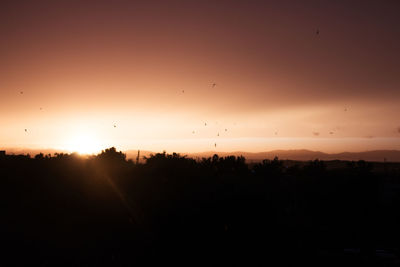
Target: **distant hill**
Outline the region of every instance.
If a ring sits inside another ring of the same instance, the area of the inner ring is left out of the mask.
[[[316,151],[307,150],[303,149],[304,150],[275,150],[271,151],[254,153],[250,152],[234,151],[236,152],[217,152],[211,151],[196,153],[179,153],[182,155],[186,155],[189,157],[195,158],[212,157],[215,153],[222,157],[232,155],[238,156],[242,155],[249,161],[260,161],[264,159],[272,159],[277,156],[279,159],[305,161],[313,160],[317,159],[322,160],[352,160],[356,161],[360,160],[382,162],[386,159],[387,161],[394,162],[400,162],[400,151],[396,150],[380,150],[360,152],[351,152],[333,153],[333,154]],[[124,152],[127,154],[127,158],[136,159],[137,155],[137,150],[129,150]],[[143,156],[149,156],[158,152],[144,151],[140,151],[140,158],[143,159]]]
[[[288,160],[306,161],[318,159],[321,160],[352,160],[356,161],[359,160],[383,162],[385,158],[387,162],[400,162],[400,150],[379,150],[359,152],[349,152],[335,153],[331,154],[318,151],[314,151],[302,149],[303,150],[276,150],[256,153],[239,151],[229,152],[217,152],[211,151],[196,153],[179,153],[182,155],[186,155],[189,157],[195,158],[212,157],[215,153],[222,157],[230,155],[240,156],[241,155],[245,157],[248,162],[256,162],[265,159],[272,159],[277,156],[279,159]],[[67,151],[52,149],[5,149],[8,154],[29,154],[33,156],[40,153],[47,154],[62,153],[68,153]],[[126,154],[128,159],[136,160],[137,156],[138,150],[128,150],[124,151]],[[148,157],[152,154],[160,153],[159,152],[145,151],[140,150],[140,162],[144,161],[143,157]]]
[[[274,150],[272,151],[255,153],[238,151],[234,152],[224,152],[216,153],[220,156],[234,155],[237,156],[243,155],[248,161],[260,161],[264,159],[272,159],[277,156],[280,159],[296,160],[301,161],[306,161],[318,159],[323,160],[352,160],[379,161],[385,161],[383,160],[394,162],[400,162],[400,151],[396,150],[380,150],[360,152],[346,152],[330,154],[318,151],[302,150]],[[204,152],[202,153],[196,153],[188,154],[188,156],[196,158],[197,157],[207,157],[212,156],[215,152]]]

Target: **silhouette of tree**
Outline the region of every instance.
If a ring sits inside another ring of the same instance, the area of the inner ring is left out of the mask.
[[[77,263],[86,260],[97,263],[104,261],[105,265],[131,265],[132,258],[148,260],[152,254],[162,258],[175,257],[177,249],[187,263],[194,258],[203,258],[205,264],[215,258],[227,265],[245,265],[251,257],[252,263],[266,265],[275,260],[294,265],[312,260],[334,261],[334,265],[344,258],[342,247],[357,247],[367,260],[372,260],[376,247],[396,248],[400,235],[398,226],[400,222],[399,207],[400,170],[397,165],[385,164],[386,172],[379,171],[382,165],[363,161],[352,162],[315,160],[307,162],[283,161],[276,157],[272,160],[266,159],[261,162],[247,164],[244,157],[214,155],[197,161],[177,153],[168,154],[164,152],[150,155],[142,164],[135,164],[127,159],[125,154],[111,146],[96,156],[83,157],[77,154],[56,153],[52,156],[41,153],[32,158],[26,155],[5,155],[0,158],[0,194],[3,198],[3,226],[0,234],[8,243],[7,255],[14,261],[19,260],[23,263],[44,263],[40,251],[53,251],[46,255],[46,260],[54,266],[61,260],[73,256]],[[28,259],[15,257],[22,254],[29,255]],[[94,248],[92,253],[87,247]]]
[[[118,152],[117,152],[115,147],[111,147],[111,148],[103,150],[102,151],[96,158],[100,160],[108,161],[112,162],[116,162],[120,161],[121,162],[125,162],[126,160],[126,155],[120,151]]]
[[[280,175],[282,174],[284,169],[283,165],[283,161],[279,160],[278,157],[274,157],[274,159],[272,161],[267,159],[265,159],[261,162],[263,163],[256,164],[254,167],[255,173],[259,175],[268,175],[275,176]]]
[[[43,160],[44,158],[44,157],[43,153],[38,153],[40,154],[35,155],[35,159],[38,160]]]

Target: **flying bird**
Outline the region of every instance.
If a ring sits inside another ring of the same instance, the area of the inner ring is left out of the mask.
[[[318,132],[313,132],[314,137],[315,136],[319,136],[320,133]]]
[[[212,88],[213,88],[218,84],[214,83],[212,84]]]
[[[225,133],[227,131],[226,127],[225,129]]]
[[[27,132],[27,129],[25,129],[25,132]]]
[[[205,123],[205,126],[207,126],[207,123]]]
[[[219,133],[216,135],[219,136]]]
[[[331,135],[335,133],[331,131],[331,132],[328,133],[331,134]]]
[[[20,94],[23,94],[23,91],[20,91]]]
[[[214,146],[216,147],[217,145],[215,142]]]
[[[185,93],[184,89],[183,91],[182,89],[182,93]]]

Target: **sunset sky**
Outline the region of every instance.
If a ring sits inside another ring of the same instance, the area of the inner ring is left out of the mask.
[[[309,149],[327,152],[360,151],[379,149],[400,149],[400,1],[216,1],[0,1],[0,149],[15,148],[52,148],[91,153],[112,146],[122,150],[135,149],[172,152],[229,151],[243,151],[256,152],[277,149]]]

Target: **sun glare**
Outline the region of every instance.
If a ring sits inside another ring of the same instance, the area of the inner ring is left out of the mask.
[[[102,148],[100,142],[95,136],[91,136],[86,134],[82,134],[76,136],[72,138],[67,146],[67,150],[71,151],[72,152],[76,152],[80,154],[92,154],[100,152]]]

